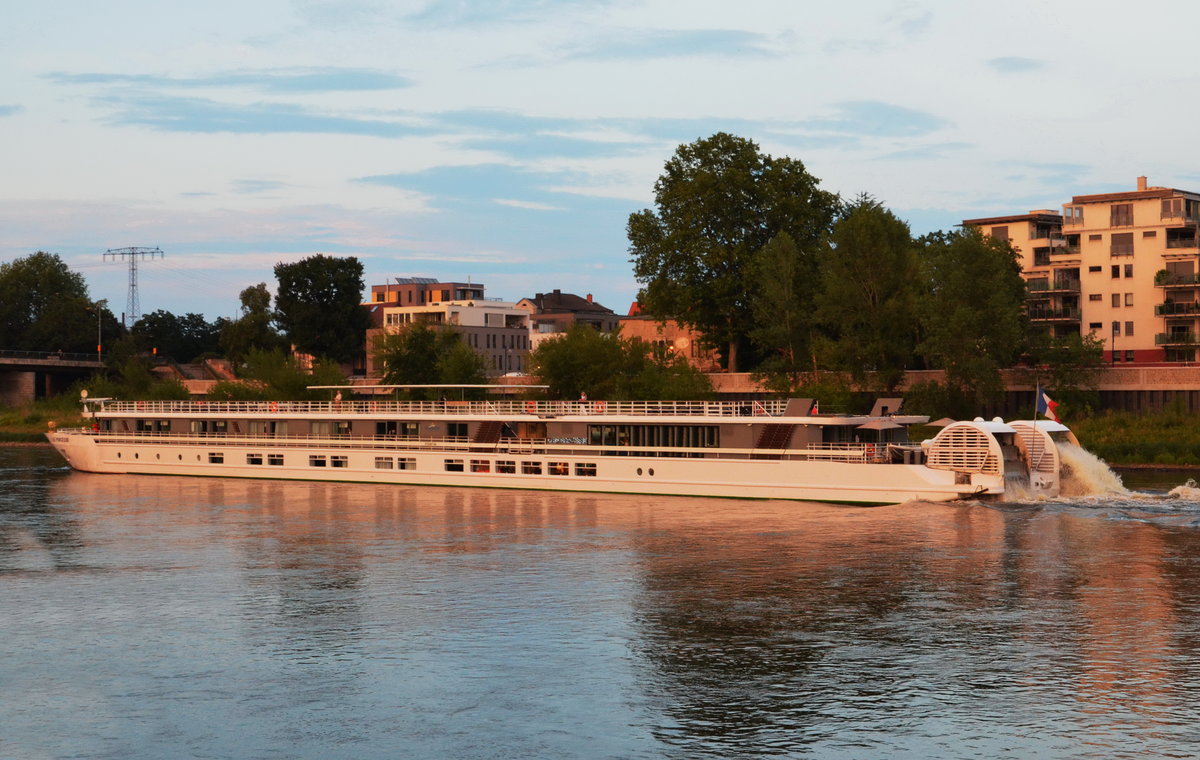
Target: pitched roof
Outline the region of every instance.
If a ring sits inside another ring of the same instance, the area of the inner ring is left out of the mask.
[[[539,293],[534,297],[526,299],[534,305],[540,314],[551,313],[590,313],[613,314],[612,310],[592,300],[569,293],[563,293],[557,289],[549,293]]]

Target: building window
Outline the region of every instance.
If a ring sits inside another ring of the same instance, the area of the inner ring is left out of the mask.
[[[246,453],[246,461],[247,465],[263,465],[263,455],[260,453]]]
[[[1100,266],[1089,266],[1089,273],[1097,273],[1102,271],[1102,267]]]
[[[1133,222],[1132,203],[1126,203],[1124,204],[1113,204],[1110,208],[1110,226],[1114,227],[1127,226],[1132,226]]]
[[[1178,218],[1183,216],[1184,210],[1184,198],[1169,198],[1162,200],[1160,218],[1165,219]]]
[[[1145,239],[1149,239],[1156,238],[1157,234],[1157,231],[1153,230],[1143,231],[1142,236]]]
[[[334,455],[330,457],[330,466],[336,468],[348,468],[348,457],[344,455]]]
[[[1081,225],[1083,222],[1083,207],[1068,206],[1064,208],[1064,216],[1063,221],[1065,225]]]
[[[454,472],[464,472],[464,461],[461,459],[446,459],[444,462],[444,467],[445,471]]]
[[[375,457],[375,469],[388,470],[393,469],[393,459],[390,457]]]
[[[1111,265],[1110,270],[1111,268],[1111,278],[1119,278],[1120,276],[1121,269],[1120,265]]]
[[[1005,241],[1009,240],[1009,231],[1007,226],[1000,226],[996,227],[992,227],[989,234],[992,238]]]
[[[1102,323],[1098,322],[1089,323],[1089,330],[1096,331],[1102,329]]]
[[[1118,321],[1112,321],[1112,332],[1113,336],[1121,336],[1121,323]]]
[[[1102,234],[1089,234],[1089,241],[1092,242],[1101,241],[1103,238]]]
[[[529,475],[539,475],[542,473],[541,462],[526,461],[522,461],[522,474]]]
[[[1125,362],[1135,362],[1135,354],[1134,350],[1125,350]]]
[[[284,466],[284,456],[281,454],[268,454],[267,459],[268,466]]]
[[[1112,293],[1111,296],[1111,306],[1114,308],[1120,307],[1121,301],[1121,295],[1118,293]]]
[[[597,475],[597,467],[595,463],[576,463],[575,468],[575,476],[594,477]]]
[[[1133,278],[1133,264],[1125,264],[1124,267],[1124,278]]]
[[[1133,299],[1135,294],[1126,292],[1124,300],[1124,305],[1128,307],[1134,305]]]
[[[1134,335],[1134,321],[1125,321],[1125,333],[1126,337]]]
[[[1089,301],[1098,302],[1102,300],[1102,294],[1097,293],[1088,295]]]
[[[1131,255],[1134,253],[1133,246],[1133,233],[1115,233],[1111,235],[1111,245],[1110,252],[1112,256],[1125,255]]]

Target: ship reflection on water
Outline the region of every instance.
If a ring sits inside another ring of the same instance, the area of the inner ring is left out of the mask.
[[[13,611],[0,626],[0,680],[25,701],[0,705],[0,755],[161,757],[184,745],[195,755],[349,757],[707,757],[804,755],[836,757],[1140,756],[1183,753],[1199,737],[1192,726],[1200,690],[1200,531],[1183,519],[1200,509],[1183,495],[1059,500],[1034,504],[912,504],[869,509],[777,502],[74,474],[9,456],[0,503],[0,604]]]

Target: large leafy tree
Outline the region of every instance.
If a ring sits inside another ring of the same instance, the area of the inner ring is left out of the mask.
[[[586,325],[575,325],[563,336],[541,342],[531,355],[530,362],[534,372],[542,382],[548,385],[550,397],[572,399],[585,393],[593,400],[652,399],[699,399],[712,395],[712,386],[706,375],[693,367],[682,357],[638,339],[626,339],[612,333],[602,333]]]
[[[253,350],[265,351],[269,352],[282,347],[282,340],[273,325],[274,316],[270,310],[271,296],[264,282],[240,291],[241,313],[237,319],[226,322],[223,326],[219,337],[220,346],[227,358],[239,364]]]
[[[366,329],[369,325],[369,315],[361,303],[363,288],[363,266],[356,257],[338,258],[319,254],[291,264],[278,263],[274,270],[278,283],[275,318],[286,335],[300,351],[342,362],[350,362],[361,354]]]
[[[781,232],[765,246],[753,263],[751,305],[754,322],[748,335],[765,357],[755,373],[758,380],[776,392],[792,392],[811,378],[816,366],[811,351],[813,322],[812,294],[813,280],[809,266],[803,259],[794,241],[787,232]]]
[[[1028,328],[1024,311],[1025,285],[1021,278],[1018,254],[1008,242],[983,235],[977,229],[969,228],[960,231],[931,233],[918,240],[922,293],[920,309],[922,339],[917,349],[933,367],[945,369],[947,389],[979,404],[993,398],[1002,388],[999,369],[1012,366],[1020,353]]]
[[[420,324],[413,324],[397,332],[380,335],[375,345],[375,354],[384,367],[383,382],[387,384],[456,384],[460,385],[481,384],[487,382],[486,360],[463,341],[459,332],[447,327],[436,329]]]
[[[218,353],[220,326],[206,321],[201,314],[189,313],[179,316],[163,309],[142,316],[132,329],[132,333],[143,351],[154,350],[160,355],[184,362],[190,361],[206,353]]]
[[[845,372],[859,385],[874,385],[873,391],[892,392],[904,378],[906,367],[914,356],[917,339],[918,263],[908,225],[868,195],[862,195],[845,207],[821,256],[819,293],[816,298],[816,318],[823,330],[819,353],[824,367]]]
[[[739,347],[745,342],[754,322],[750,297],[752,290],[752,262],[770,240],[783,231],[792,237],[804,267],[815,277],[814,251],[832,222],[837,206],[836,196],[818,188],[818,180],[806,171],[801,161],[764,155],[753,141],[722,132],[678,147],[655,185],[655,210],[646,209],[629,216],[627,231],[635,276],[643,286],[638,299],[647,311],[661,318],[673,318],[704,333],[708,342],[725,347],[729,370],[737,371]]]
[[[82,276],[70,270],[58,255],[41,251],[0,265],[0,348],[35,351],[95,352],[97,338],[97,308],[109,336],[117,329],[115,319],[102,307],[92,303]]]

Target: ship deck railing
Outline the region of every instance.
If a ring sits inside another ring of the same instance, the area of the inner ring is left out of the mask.
[[[469,455],[515,456],[552,455],[578,457],[611,456],[655,457],[662,458],[679,457],[752,460],[821,460],[835,462],[882,463],[894,461],[893,448],[918,448],[901,442],[812,442],[799,447],[786,449],[711,447],[651,447],[630,444],[608,445],[589,444],[581,440],[568,441],[542,438],[503,438],[493,443],[476,442],[462,436],[420,437],[412,436],[326,436],[235,433],[191,433],[144,431],[98,431],[88,428],[54,430],[58,434],[89,436],[104,445],[141,445],[161,443],[173,446],[202,447],[211,449],[223,446],[260,448],[263,452],[277,449],[368,450],[394,453],[407,452],[439,452]]]
[[[444,401],[345,400],[319,401],[103,401],[100,409],[107,413],[147,415],[166,414],[186,414],[198,416],[250,414],[274,417],[288,415],[356,415],[439,416],[444,417],[533,415],[546,418],[573,415],[680,416],[709,417],[759,417],[782,416],[787,404],[786,400],[730,401],[545,401],[525,400]]]

